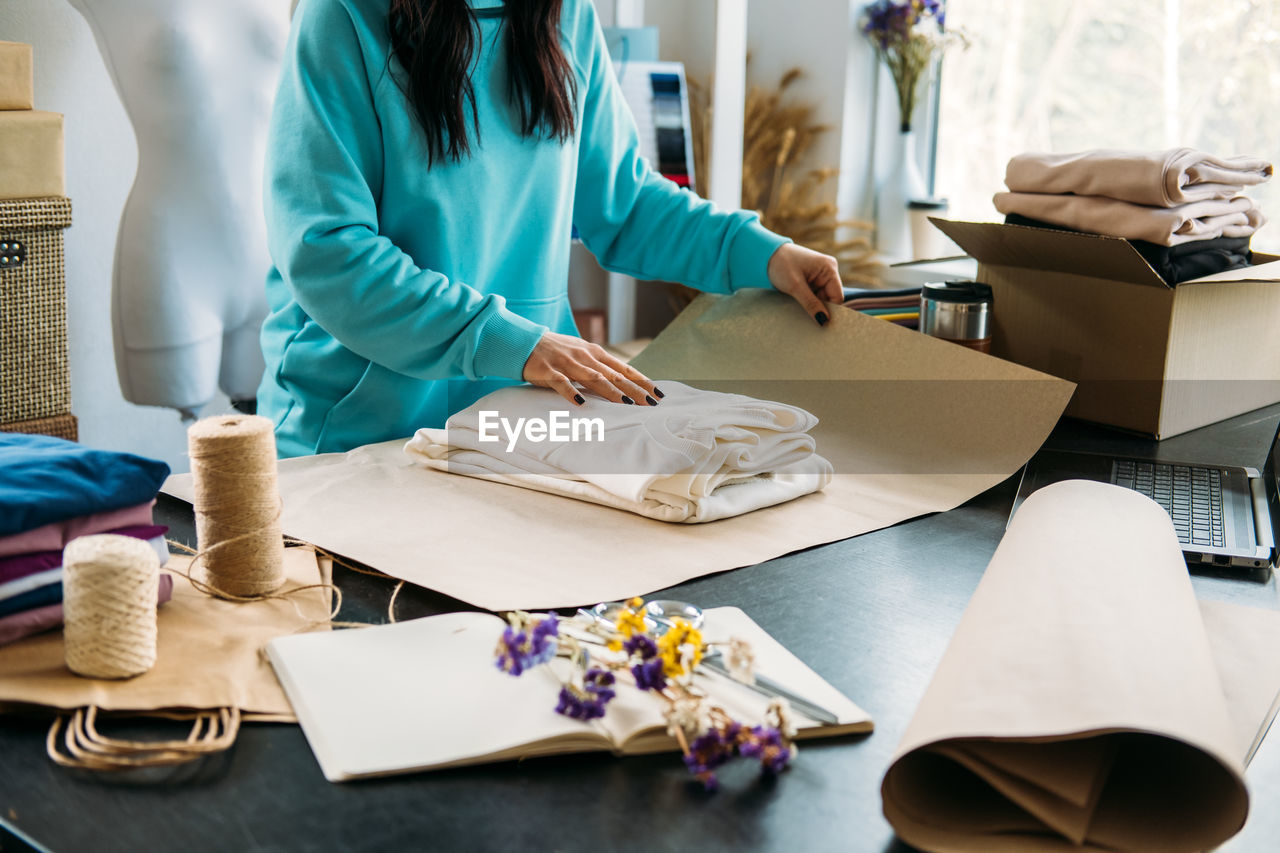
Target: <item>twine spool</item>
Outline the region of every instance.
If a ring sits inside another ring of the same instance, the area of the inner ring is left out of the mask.
[[[76,674],[96,678],[126,678],[144,673],[155,664],[157,633],[156,608],[159,580],[159,556],[149,543],[132,537],[112,534],[96,534],[73,539],[64,550],[64,639],[66,664]]]
[[[192,469],[198,554],[192,566],[195,579],[211,588],[211,592],[229,597],[249,597],[270,594],[284,585],[276,455],[272,421],[261,416],[227,415],[201,419],[188,429],[188,448]]]

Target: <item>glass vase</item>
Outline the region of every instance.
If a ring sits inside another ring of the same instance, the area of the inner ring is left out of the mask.
[[[918,166],[914,131],[908,129],[899,132],[890,170],[884,175],[877,193],[876,204],[876,241],[879,252],[890,262],[914,259],[911,221],[908,204],[911,200],[928,198],[928,192]]]

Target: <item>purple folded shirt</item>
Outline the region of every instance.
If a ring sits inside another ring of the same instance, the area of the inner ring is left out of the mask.
[[[0,557],[0,585],[40,572],[56,568],[62,566],[62,549],[60,548]],[[93,531],[125,535],[145,540],[149,540],[166,534],[168,530],[167,526],[147,524],[122,526],[107,530]]]
[[[24,611],[0,618],[0,647],[9,644],[31,635],[61,626],[63,621],[63,607],[62,602]],[[163,571],[159,578],[158,596],[157,605],[163,604],[171,599],[173,586],[173,575]]]
[[[152,509],[154,501],[144,503],[122,509],[74,518],[49,524],[9,536],[0,537],[0,558],[47,551],[59,551],[72,539],[85,535],[110,531],[125,527],[144,525],[151,525],[153,521]]]

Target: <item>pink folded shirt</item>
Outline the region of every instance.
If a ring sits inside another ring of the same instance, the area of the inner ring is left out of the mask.
[[[47,551],[60,551],[70,540],[80,536],[109,531],[124,527],[151,525],[153,521],[152,509],[155,502],[149,502],[113,511],[74,518],[49,524],[0,538],[0,558]]]
[[[0,558],[0,602],[50,584],[62,582],[63,577],[63,559],[60,551]],[[124,535],[147,541],[157,553],[163,566],[167,560],[169,552],[164,535],[168,530],[166,526],[152,525],[120,528],[106,532],[117,535]]]
[[[1153,207],[1097,196],[1065,195],[1013,192],[1001,192],[993,197],[994,206],[1002,214],[1016,214],[1081,231],[1172,246],[1194,241],[1228,237],[1249,237],[1267,221],[1249,197],[1191,202],[1173,207]]]
[[[1025,153],[1013,157],[1007,165],[1005,182],[1010,191],[1024,193],[1100,196],[1148,206],[1171,207],[1197,201],[1234,198],[1245,187],[1263,183],[1272,176],[1272,163],[1253,157],[1220,157],[1184,147],[1160,152],[1100,149],[1065,154]]]
[[[11,582],[31,575],[60,567],[62,563],[62,548],[32,553],[26,553],[0,558],[0,588]],[[148,540],[164,536],[169,529],[162,525],[147,524],[126,526],[96,532],[102,532]]]

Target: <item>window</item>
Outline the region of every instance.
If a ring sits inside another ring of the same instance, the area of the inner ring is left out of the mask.
[[[1277,161],[1280,151],[1280,5],[1275,0],[949,0],[948,24],[966,29],[972,46],[947,54],[941,81],[936,180],[939,194],[949,198],[953,218],[996,219],[990,198],[1002,189],[1006,160],[1022,151],[1068,152],[1092,148],[1164,149],[1186,145],[1219,155],[1252,155]],[[1280,253],[1280,177],[1248,191],[1272,222],[1254,236],[1253,249]]]

